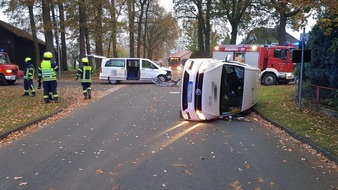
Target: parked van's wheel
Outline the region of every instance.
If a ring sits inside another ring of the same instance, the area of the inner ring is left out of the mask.
[[[262,83],[267,86],[274,85],[276,84],[276,79],[277,81],[276,76],[272,73],[268,73],[266,74],[265,74],[263,78]]]
[[[163,82],[167,81],[167,77],[164,75],[160,75],[156,77],[161,81],[162,82]]]
[[[112,80],[109,78],[110,85],[111,84],[118,84],[120,82],[117,80]]]

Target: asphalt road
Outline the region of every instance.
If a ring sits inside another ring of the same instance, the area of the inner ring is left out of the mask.
[[[315,190],[338,189],[338,174],[337,169],[331,169],[329,164],[323,162],[316,156],[307,151],[297,143],[286,137],[277,130],[261,126],[251,114],[245,118],[251,121],[226,121],[222,120],[198,123],[180,120],[178,111],[180,104],[179,87],[159,87],[153,84],[129,84],[97,101],[71,113],[56,122],[46,125],[34,132],[0,148],[0,189],[11,190],[20,189],[87,190],[98,189],[117,190],[138,189],[145,190],[170,189],[179,190],[186,189],[201,190],[246,189]]]

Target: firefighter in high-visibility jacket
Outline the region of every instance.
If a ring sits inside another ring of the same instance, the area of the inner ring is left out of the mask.
[[[81,85],[82,83],[84,99],[91,99],[91,77],[93,73],[93,69],[92,68],[89,64],[89,62],[87,58],[82,58],[81,62],[82,64],[79,68],[75,80],[79,80],[78,79],[80,76]]]
[[[33,84],[34,74],[34,66],[31,61],[31,59],[30,57],[26,57],[25,60],[25,64],[24,77],[23,75],[24,81],[24,94],[21,96],[29,96],[29,93],[30,91],[32,96],[36,96],[36,93],[35,88]]]
[[[52,99],[53,98],[55,102],[58,102],[59,98],[57,91],[57,82],[56,73],[59,69],[55,62],[52,60],[53,56],[54,55],[50,52],[45,52],[43,56],[43,59],[40,66],[38,70],[38,77],[39,81],[43,80],[44,98],[45,103],[49,103],[50,101],[49,94],[51,91],[52,95]]]

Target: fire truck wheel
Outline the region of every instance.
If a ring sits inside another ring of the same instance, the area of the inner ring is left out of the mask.
[[[262,83],[267,86],[274,85],[276,84],[276,76],[272,73],[268,73],[264,75]]]
[[[7,80],[7,84],[12,85],[17,81],[15,80]]]
[[[0,85],[5,85],[6,83],[6,78],[2,75],[0,73]]]

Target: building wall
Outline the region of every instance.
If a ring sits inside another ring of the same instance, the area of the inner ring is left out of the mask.
[[[40,52],[40,58],[35,58],[35,54],[34,45],[33,41],[22,37],[17,35],[14,33],[4,29],[0,27],[0,48],[4,49],[7,53],[9,56],[12,63],[17,64],[20,68],[22,71],[24,68],[24,59],[27,57],[31,57],[34,64],[36,59],[41,60],[42,56],[46,49],[46,45],[39,44]]]

